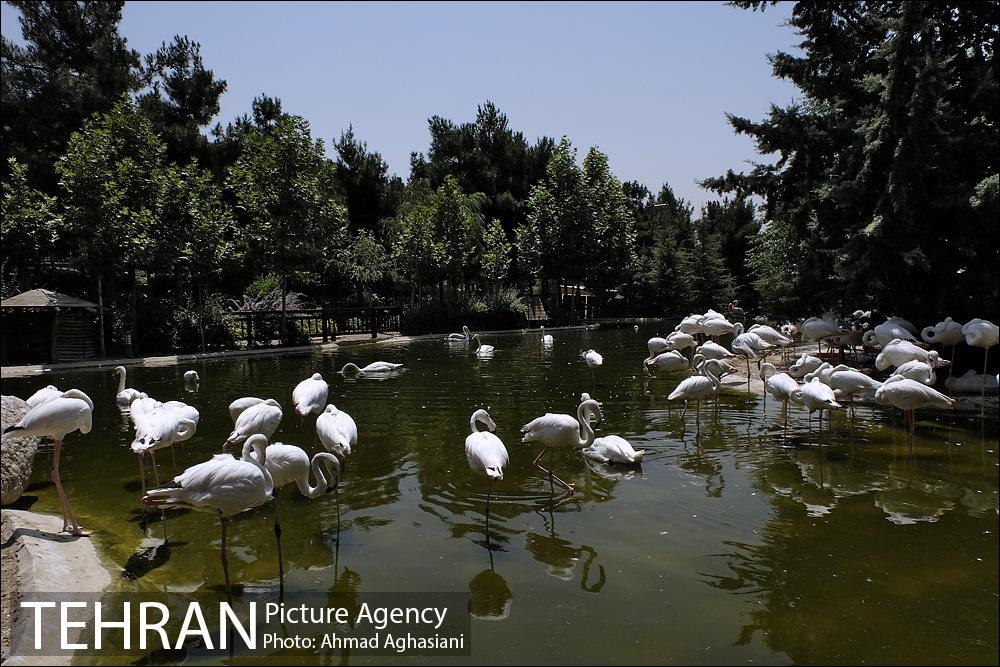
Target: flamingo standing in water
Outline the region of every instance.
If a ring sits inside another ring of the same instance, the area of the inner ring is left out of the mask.
[[[581,401],[575,419],[569,415],[548,413],[529,422],[520,429],[523,434],[522,442],[540,442],[544,447],[532,463],[550,478],[550,487],[554,479],[570,493],[574,492],[574,487],[553,474],[551,469],[544,468],[539,462],[544,453],[556,447],[572,447],[583,449],[591,446],[594,441],[594,432],[589,422],[595,415],[599,422],[603,417],[599,403],[595,399]]]
[[[53,385],[49,385],[40,389],[30,396],[26,401],[29,408],[33,408],[44,403],[60,397],[64,393]]]
[[[503,480],[504,468],[508,465],[509,457],[505,445],[495,433],[497,427],[495,422],[485,409],[478,409],[472,415],[470,419],[471,434],[465,438],[465,455],[470,468],[475,473],[487,477],[488,481],[488,492],[486,504],[486,525],[487,543],[489,538],[489,524],[490,502],[493,480]],[[487,427],[488,431],[479,431],[477,423],[482,423]]]
[[[771,362],[766,362],[761,365],[759,372],[759,377],[764,383],[765,402],[766,395],[770,394],[775,398],[783,402],[784,422],[784,430],[787,431],[787,422],[788,402],[793,399],[793,394],[798,388],[798,382],[788,374],[779,372]]]
[[[682,421],[686,412],[688,401],[697,400],[696,423],[700,427],[700,407],[702,398],[719,392],[720,382],[719,377],[723,370],[722,362],[717,359],[710,359],[702,362],[701,368],[705,375],[695,375],[683,380],[668,397],[668,400],[684,399],[686,405],[681,416]]]
[[[226,440],[226,445],[242,445],[251,435],[260,434],[269,439],[277,429],[283,416],[280,405],[275,399],[266,399],[260,403],[252,405],[243,410],[237,417],[234,424],[234,428]]]
[[[147,395],[134,388],[126,388],[126,368],[123,366],[117,366],[112,371],[114,375],[118,376],[118,386],[116,394],[116,403],[120,410],[124,411],[128,411],[131,403],[139,398],[143,398]]]
[[[312,413],[320,413],[325,407],[328,395],[329,386],[320,373],[315,373],[310,377],[300,382],[293,390],[292,397],[295,412],[303,418]]]
[[[209,461],[190,467],[175,477],[171,483],[149,489],[141,500],[145,505],[167,507],[183,507],[198,511],[218,513],[221,525],[221,543],[220,556],[226,584],[227,594],[231,603],[231,589],[227,553],[227,527],[231,517],[246,510],[265,504],[273,498],[273,481],[266,467],[267,438],[261,434],[253,434],[244,441],[241,459],[237,459],[229,454],[217,454]]]
[[[243,397],[233,401],[228,408],[231,419],[234,425],[238,418],[245,410],[254,405],[258,405],[266,400],[254,397]]]
[[[80,529],[70,506],[60,479],[59,465],[62,442],[66,435],[77,430],[84,434],[90,433],[92,426],[93,401],[83,392],[76,389],[71,389],[50,400],[33,407],[15,424],[4,429],[0,440],[24,436],[39,436],[50,437],[54,443],[51,467],[51,476],[61,503],[64,523],[62,530],[76,536],[86,537],[90,534]]]
[[[819,411],[820,428],[822,428],[822,414],[824,409],[830,411],[832,421],[832,411],[842,407],[836,400],[836,396],[832,388],[821,381],[819,377],[813,377],[811,381],[800,385],[792,394],[792,399],[806,407],[809,413],[809,422],[811,428],[811,416],[814,411]]]
[[[985,416],[985,384],[989,350],[993,346],[1000,344],[1000,327],[989,321],[978,318],[974,318],[963,326],[962,330],[967,345],[985,348],[983,372],[983,381],[981,393],[981,416]]]
[[[887,379],[875,393],[875,402],[881,405],[891,405],[904,411],[911,436],[915,431],[915,419],[914,410],[923,407],[939,407],[950,408],[954,405],[955,400],[915,380],[896,375]]]
[[[346,458],[352,453],[353,447],[357,445],[358,435],[357,426],[353,418],[347,413],[338,409],[334,404],[329,404],[316,420],[316,428],[318,439],[323,446],[340,460],[342,468],[346,469]]]

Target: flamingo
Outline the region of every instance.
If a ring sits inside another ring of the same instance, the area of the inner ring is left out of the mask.
[[[113,374],[118,376],[118,386],[116,394],[116,403],[121,411],[127,411],[134,400],[147,396],[139,391],[133,388],[126,389],[125,385],[126,381],[126,370],[124,366],[118,366],[113,369]]]
[[[854,394],[875,392],[883,384],[860,371],[842,364],[835,367],[825,364],[826,368],[822,368],[817,371],[821,381],[831,387],[834,391],[835,397],[839,400],[846,397],[850,403],[852,415],[854,414]]]
[[[471,470],[477,474],[487,477],[488,481],[488,492],[486,504],[486,531],[488,540],[490,503],[493,480],[503,480],[504,468],[508,465],[509,457],[505,445],[495,433],[497,427],[495,422],[485,409],[477,409],[470,418],[470,425],[471,433],[466,437],[465,444],[466,459]],[[478,423],[484,424],[488,430],[483,432],[478,430]]]
[[[761,365],[759,372],[759,378],[764,382],[765,388],[765,395],[770,394],[775,398],[783,403],[784,421],[784,427],[787,431],[787,421],[788,401],[792,400],[793,394],[798,388],[798,382],[788,374],[778,372],[773,363],[766,362]]]
[[[711,341],[707,341],[695,349],[695,355],[700,354],[707,359],[724,359],[737,356],[723,346]]]
[[[675,331],[667,336],[666,342],[668,346],[667,350],[682,350],[689,347],[693,349],[696,345],[696,342],[693,336],[689,334]]]
[[[989,321],[978,318],[974,318],[963,326],[962,331],[967,345],[985,348],[981,396],[981,415],[985,416],[985,387],[989,348],[1000,343],[1000,327]]]
[[[347,363],[340,371],[341,374],[346,376],[349,372],[358,376],[386,374],[395,372],[403,369],[404,364],[399,364],[382,361],[377,361],[369,364],[362,368],[360,368],[352,362]],[[478,339],[478,333],[473,337]]]
[[[876,369],[885,370],[891,367],[897,367],[911,360],[925,361],[933,368],[940,367],[949,363],[941,360],[937,351],[929,351],[909,341],[894,338],[890,343],[884,346],[881,353],[876,357],[875,364]]]
[[[887,320],[870,331],[866,332],[863,336],[863,343],[868,347],[877,348],[884,347],[892,341],[896,339],[913,342],[916,342],[916,337],[905,327],[898,322],[888,318]]]
[[[265,452],[264,466],[272,478],[272,496],[275,502],[274,531],[276,540],[279,564],[279,581],[283,587],[283,560],[278,495],[279,489],[294,482],[302,496],[312,499],[336,490],[339,484],[341,467],[338,459],[330,453],[322,452],[315,454],[311,461],[307,453],[298,446],[277,442],[267,446]],[[315,486],[309,483],[310,469],[316,481]],[[324,462],[327,467],[325,475],[323,469]],[[251,456],[256,457],[256,453],[251,451]]]
[[[705,375],[695,375],[683,380],[668,397],[668,401],[680,398],[685,399],[685,408],[681,415],[682,421],[686,412],[688,400],[697,400],[696,422],[700,427],[700,407],[702,398],[708,395],[717,393],[720,386],[719,378],[723,368],[721,361],[717,359],[709,359],[702,362],[701,369]]]
[[[269,439],[277,429],[283,416],[280,405],[275,399],[266,399],[260,403],[252,405],[239,414],[235,421],[234,429],[226,439],[226,445],[240,445],[252,435],[260,434]]]
[[[495,350],[494,346],[482,343],[480,339],[479,334],[475,334],[472,339],[478,343],[478,345],[475,351],[476,355],[481,358],[491,357]]]
[[[750,383],[751,379],[750,364],[751,359],[758,359],[758,353],[765,353],[772,346],[754,332],[743,332],[743,323],[737,323],[734,332],[734,338],[731,344],[732,352],[745,356],[747,363],[747,391],[750,392]]]
[[[312,413],[321,413],[327,401],[329,386],[320,373],[315,373],[310,377],[300,382],[293,390],[292,397],[295,412],[303,418]]]
[[[183,377],[185,382],[191,384],[197,383],[200,381],[199,374],[194,370],[189,370],[184,373]]]
[[[329,404],[316,420],[316,431],[321,444],[329,451],[333,452],[341,462],[341,467],[346,468],[346,457],[352,453],[353,447],[357,444],[358,432],[356,423],[349,414],[339,409],[334,404]]]
[[[577,410],[577,415],[575,419],[569,415],[548,413],[529,422],[520,429],[523,434],[522,442],[539,442],[545,446],[532,463],[549,477],[551,486],[553,479],[571,493],[574,491],[574,487],[553,474],[552,470],[544,468],[539,461],[546,451],[556,447],[572,447],[583,449],[591,446],[594,441],[594,432],[590,424],[591,417],[596,415],[599,422],[603,417],[599,403],[591,398],[581,402]]]
[[[703,332],[707,335],[716,337],[734,332],[736,325],[726,319],[721,316],[708,318],[701,322]]]
[[[644,450],[635,450],[627,440],[616,435],[609,435],[595,438],[592,445],[582,450],[583,455],[591,459],[604,463],[630,465],[639,464],[645,454]]]
[[[141,500],[144,504],[152,506],[188,508],[197,511],[218,513],[221,526],[221,559],[228,595],[231,604],[231,590],[227,554],[227,527],[231,516],[266,503],[273,498],[273,480],[265,465],[267,438],[258,432],[245,439],[241,458],[237,459],[229,454],[217,454],[209,461],[190,467],[175,477],[171,483],[149,489]]]
[[[808,410],[811,425],[811,416],[814,411],[819,411],[820,426],[822,424],[822,410],[830,410],[832,420],[832,410],[843,407],[836,401],[836,396],[832,388],[821,381],[819,377],[813,377],[811,381],[801,385],[792,393],[792,399],[805,406]]]
[[[28,410],[17,423],[4,429],[0,440],[24,436],[41,436],[50,437],[54,443],[51,467],[51,476],[61,503],[64,523],[62,530],[75,536],[86,537],[90,534],[80,529],[70,506],[60,479],[59,468],[61,445],[65,436],[77,430],[82,434],[90,433],[92,426],[93,401],[85,393],[77,389],[70,389],[57,397],[35,406]]]
[[[235,400],[230,404],[228,409],[232,422],[235,423],[240,415],[249,407],[263,403],[265,399],[262,399],[254,397],[244,397]]]
[[[446,340],[453,341],[466,341],[470,340],[471,336],[471,332],[467,326],[463,325],[462,328],[462,333],[452,333],[447,336]]]
[[[894,315],[887,319],[905,330],[914,336],[918,335],[918,330],[914,324],[907,320],[897,315]]]
[[[799,379],[812,372],[818,369],[824,362],[818,357],[813,356],[806,353],[802,353],[799,359],[790,366],[787,372],[792,378]]]
[[[40,389],[30,396],[26,401],[29,408],[33,408],[44,403],[60,397],[64,393],[53,385],[49,385]]]
[[[847,332],[831,319],[827,319],[816,317],[811,317],[802,324],[801,331],[803,340],[816,342],[819,348],[823,340],[830,337],[840,335]]]
[[[601,354],[592,349],[590,349],[583,354],[587,365],[592,369],[603,365],[603,358]]]
[[[941,407],[950,408],[954,405],[955,400],[917,381],[897,375],[889,377],[875,393],[875,402],[881,405],[891,405],[904,411],[911,435],[915,432],[915,423],[914,410],[923,407]]]
[[[647,347],[649,354],[648,359],[653,359],[659,354],[671,350],[670,345],[666,339],[658,336],[650,338],[647,342]]]
[[[974,393],[975,389],[979,389],[985,382],[987,390],[994,391],[998,390],[998,381],[996,375],[989,375],[984,378],[977,372],[973,369],[969,369],[964,375],[957,377],[950,377],[945,380],[945,385],[951,393]]]
[[[952,374],[956,347],[956,345],[964,340],[963,328],[960,323],[953,321],[951,317],[946,317],[944,320],[933,326],[929,326],[924,328],[921,333],[921,337],[924,342],[931,344],[939,344],[943,346],[950,346],[952,349],[950,359],[952,366],[949,370],[949,378]]]
[[[682,321],[675,327],[675,331],[686,333],[691,335],[695,335],[703,333],[703,329],[701,325],[701,315],[692,314],[682,319]]]
[[[686,369],[690,367],[690,363],[686,357],[679,351],[669,351],[658,355],[651,359],[644,360],[644,367],[648,372],[663,371],[674,371]]]
[[[551,346],[554,342],[554,338],[550,334],[546,334],[545,331],[544,326],[540,326],[541,341],[544,346]]]
[[[936,382],[936,375],[933,369],[928,363],[918,360],[913,360],[900,364],[892,374],[908,378],[922,383],[927,386],[933,386]]]
[[[138,456],[143,492],[146,490],[143,460],[146,453],[150,454],[155,476],[158,479],[155,451],[189,439],[195,434],[198,422],[185,415],[185,410],[162,406],[135,418],[136,434],[130,448]]]
[[[765,324],[756,324],[747,329],[748,333],[753,333],[766,342],[774,346],[779,346],[783,347],[792,344],[793,340],[771,327]]]

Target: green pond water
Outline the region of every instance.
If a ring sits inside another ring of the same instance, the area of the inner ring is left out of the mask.
[[[497,353],[485,361],[439,339],[392,345],[347,347],[335,353],[251,358],[129,371],[129,383],[160,400],[183,399],[202,411],[197,435],[177,450],[179,469],[217,453],[231,426],[226,406],[240,396],[275,397],[286,411],[275,439],[313,450],[314,416],[302,423],[292,412],[290,392],[298,381],[319,370],[331,384],[330,401],[356,418],[360,437],[339,492],[340,519],[333,494],[309,502],[291,488],[281,496],[287,590],[338,592],[455,591],[491,595],[510,604],[505,619],[472,621],[472,655],[410,661],[462,663],[996,663],[998,659],[998,432],[996,418],[918,416],[918,430],[911,444],[899,415],[882,408],[858,407],[855,420],[838,413],[829,428],[809,428],[804,411],[792,407],[785,436],[780,403],[723,391],[716,405],[704,405],[697,434],[692,409],[682,423],[680,406],[665,397],[686,373],[649,380],[641,370],[646,338],[668,327],[649,324],[639,330],[552,331],[556,344],[546,351],[535,333],[487,336]],[[68,436],[63,451],[63,480],[77,517],[112,563],[134,573],[115,582],[116,591],[197,593],[223,599],[218,522],[210,513],[142,511],[136,458],[124,447],[132,440],[114,403],[116,384],[109,371],[84,371],[3,381],[3,393],[25,397],[44,384],[84,389],[95,401],[93,432]],[[572,498],[553,504],[548,482],[531,464],[540,447],[520,444],[519,426],[548,411],[573,414],[583,390],[603,402],[605,419],[597,434],[619,434],[648,453],[640,469],[622,469],[587,463],[577,450],[555,452],[555,472],[578,488]],[[277,590],[271,508],[246,512],[231,523],[229,554],[232,579],[254,590]],[[487,407],[511,456],[505,479],[494,485],[489,552],[484,533],[485,480],[468,471],[463,448],[473,410]],[[349,656],[336,649],[313,656],[261,652],[238,663],[393,662],[394,656]],[[375,360],[403,362],[409,371],[394,379],[349,381],[335,373],[348,360],[362,365]],[[42,453],[25,500],[35,510],[59,512]],[[592,375],[579,355],[591,346],[604,354],[604,365]],[[196,368],[202,379],[196,392],[185,391],[182,372]],[[167,534],[167,546],[150,559],[148,548]],[[170,455],[160,454],[161,477],[170,476]],[[159,659],[213,660],[195,653]],[[116,661],[109,657],[82,656],[82,662]]]

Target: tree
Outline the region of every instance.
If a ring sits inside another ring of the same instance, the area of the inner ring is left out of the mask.
[[[227,86],[226,81],[214,78],[214,73],[204,66],[199,43],[178,34],[171,43],[164,42],[156,52],[146,56],[144,74],[149,90],[138,97],[139,108],[150,118],[167,145],[169,157],[175,162],[184,163],[194,156],[204,163],[208,158],[208,140],[201,132],[219,112],[219,101]]]
[[[727,270],[734,280],[736,292],[745,308],[753,305],[756,301],[752,277],[746,261],[754,240],[760,230],[760,224],[755,215],[755,208],[751,200],[743,197],[737,197],[733,199],[725,198],[721,201],[709,201],[702,208],[699,223],[699,227],[703,234],[715,236],[719,239],[721,255]]]
[[[631,281],[631,273],[635,267],[636,254],[635,250],[636,234],[633,210],[623,186],[611,172],[607,155],[592,147],[584,158],[583,171],[588,212],[591,219],[591,235],[590,244],[593,252],[588,265],[587,286],[605,291],[620,288]]]
[[[351,225],[355,230],[377,230],[380,221],[395,214],[404,184],[399,177],[388,175],[389,167],[380,154],[369,150],[367,144],[356,138],[353,128],[349,126],[334,145],[337,152],[336,167],[336,179],[343,193]]]
[[[482,276],[486,284],[486,290],[494,290],[500,287],[507,278],[511,264],[511,255],[513,248],[499,220],[493,219],[486,227],[483,234],[483,248],[481,256]]]
[[[81,128],[85,119],[95,113],[107,111],[116,105],[124,93],[136,90],[139,84],[139,54],[127,47],[126,40],[117,33],[122,14],[123,1],[76,2],[8,0],[18,10],[22,36],[27,45],[22,47],[3,37],[0,47],[1,80],[0,91],[4,116],[2,142],[5,170],[8,157],[14,156],[27,167],[28,180],[50,194],[54,193],[57,179],[52,167],[65,150],[71,134]]]
[[[997,3],[895,2],[881,3],[796,3],[789,23],[802,36],[801,55],[779,52],[770,57],[775,76],[791,80],[802,92],[802,99],[782,108],[775,105],[761,122],[729,115],[734,131],[754,138],[760,153],[776,155],[774,163],[758,163],[748,172],[707,179],[703,185],[719,192],[762,196],[767,230],[753,247],[767,256],[753,260],[759,286],[774,285],[793,300],[779,303],[775,292],[760,294],[769,307],[819,312],[832,305],[848,309],[871,306],[929,317],[947,311],[958,317],[998,315],[1000,250],[995,208],[973,206],[977,186],[1000,171],[1000,148],[995,113],[999,96],[993,47],[1000,28]],[[764,9],[766,2],[735,2],[736,7]],[[779,261],[776,253],[787,250],[796,253]]]
[[[300,272],[307,273],[320,269],[322,254],[345,244],[346,209],[336,196],[333,187],[333,165],[326,157],[322,140],[312,140],[308,123],[299,116],[284,116],[267,134],[247,134],[243,152],[230,171],[228,181],[236,197],[238,215],[243,218],[245,236],[251,256],[259,258],[263,268],[271,268],[280,276],[282,285],[282,336],[286,336],[286,306],[289,276]]]
[[[0,223],[2,242],[2,289],[4,298],[38,286],[43,264],[52,260],[58,222],[56,199],[28,185],[27,180],[27,167],[10,157],[8,168],[9,175],[3,179],[2,208]]]

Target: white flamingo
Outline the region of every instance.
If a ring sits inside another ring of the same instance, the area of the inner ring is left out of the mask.
[[[644,368],[650,372],[668,372],[686,369],[690,367],[690,362],[680,351],[670,351],[659,354],[651,359],[644,360]]]
[[[816,342],[819,349],[823,340],[830,337],[842,335],[847,332],[838,323],[831,319],[827,319],[816,317],[810,317],[801,325],[802,340]]]
[[[830,411],[832,420],[832,410],[843,407],[836,400],[836,396],[832,388],[821,381],[818,377],[814,377],[810,382],[801,385],[792,393],[792,399],[806,407],[809,413],[810,424],[811,426],[811,416],[814,411],[819,411],[820,426],[822,426],[822,414],[824,409]]]
[[[695,349],[695,355],[700,354],[707,359],[722,359],[731,358],[736,356],[729,350],[723,346],[711,341],[707,341]]]
[[[757,360],[761,356],[763,356],[773,346],[754,332],[743,332],[743,323],[737,323],[734,330],[734,338],[731,344],[731,348],[733,352],[746,358],[747,366],[747,391],[750,392],[750,384],[751,380],[750,363],[751,359]]]
[[[132,402],[137,399],[145,397],[146,395],[134,388],[126,388],[126,368],[123,366],[118,366],[113,369],[113,374],[118,376],[118,385],[116,395],[116,403],[120,410],[124,411],[128,410]]]
[[[551,346],[554,342],[554,338],[550,334],[546,334],[545,331],[544,326],[540,326],[541,341],[544,346]]]
[[[951,317],[947,317],[935,325],[926,327],[922,330],[921,335],[922,340],[929,344],[937,344],[951,347],[950,361],[953,367],[949,369],[949,378],[952,374],[957,343],[958,344],[964,341],[964,336],[961,323],[953,321]]]
[[[963,326],[962,330],[967,345],[984,348],[983,384],[981,391],[981,415],[985,415],[985,386],[989,349],[1000,342],[1000,327],[987,320],[975,318]]]
[[[898,322],[888,318],[887,320],[870,331],[866,332],[863,336],[863,342],[867,347],[876,348],[884,347],[892,341],[896,339],[913,342],[916,342],[916,337],[905,327]]]
[[[522,443],[537,442],[543,444],[543,448],[532,463],[550,478],[550,485],[554,479],[570,493],[574,492],[574,487],[559,478],[549,469],[544,468],[539,462],[545,452],[554,448],[576,448],[583,449],[592,445],[594,441],[594,432],[590,424],[591,417],[596,416],[599,422],[603,417],[599,403],[591,398],[581,402],[577,410],[577,415],[575,419],[569,415],[548,413],[529,422],[520,429],[523,434]]]
[[[594,460],[605,463],[628,465],[639,464],[645,454],[644,450],[635,450],[627,440],[616,435],[609,435],[595,438],[592,445],[582,450],[583,455]]]
[[[311,377],[299,382],[292,392],[292,399],[295,411],[299,416],[304,417],[312,413],[320,413],[326,404],[329,390],[329,386],[320,373],[314,373]]]
[[[40,436],[52,438],[54,445],[51,467],[51,476],[61,503],[64,523],[62,530],[76,536],[88,536],[88,533],[80,529],[70,506],[60,479],[59,464],[62,441],[68,433],[78,430],[83,434],[90,433],[92,426],[93,401],[83,392],[76,389],[70,389],[59,396],[33,407],[15,424],[4,429],[0,440],[24,436]]]
[[[941,360],[938,351],[929,351],[909,341],[898,339],[892,339],[882,350],[875,360],[875,366],[877,370],[885,370],[891,367],[897,367],[911,360],[923,361],[935,368],[949,363]]]
[[[918,381],[927,386],[933,386],[936,382],[936,375],[933,368],[926,362],[918,360],[913,360],[900,364],[892,374]]]
[[[388,374],[396,372],[402,369],[404,365],[390,362],[381,361],[377,361],[369,364],[364,367],[359,367],[352,362],[346,363],[339,373],[345,376],[350,373],[358,376]]]
[[[717,337],[734,332],[736,325],[721,316],[706,318],[701,322],[702,332],[709,336]]]
[[[471,336],[471,332],[467,326],[463,325],[462,329],[462,333],[452,333],[447,336],[447,340],[452,341],[466,341],[470,340]]]
[[[158,481],[158,470],[154,451],[170,447],[173,455],[172,445],[187,440],[194,436],[197,428],[197,420],[185,415],[187,410],[168,407],[162,404],[150,412],[144,413],[134,419],[136,430],[135,437],[129,448],[138,456],[142,489],[146,490],[144,463],[144,456],[149,453],[154,471],[154,478]]]
[[[234,425],[240,415],[249,407],[263,403],[265,399],[253,397],[243,397],[233,401],[228,408],[231,419]]]
[[[183,377],[185,382],[190,384],[194,384],[200,382],[199,374],[194,370],[189,370],[184,373]]]
[[[824,362],[818,357],[810,355],[806,353],[802,353],[798,360],[790,366],[787,372],[792,378],[801,379],[806,375],[818,369]]]
[[[890,405],[904,411],[911,435],[915,430],[915,421],[914,410],[923,407],[937,407],[950,408],[954,405],[955,400],[917,381],[899,376],[890,376],[875,393],[875,402],[881,405]]]
[[[666,340],[668,345],[668,350],[682,350],[689,347],[693,349],[696,345],[696,341],[692,335],[682,332],[675,331],[668,335]]]
[[[842,364],[835,367],[825,363],[812,374],[806,376],[806,381],[812,381],[810,375],[817,375],[822,382],[833,389],[835,397],[838,401],[847,398],[851,406],[852,416],[854,407],[854,395],[859,394],[871,394],[883,384],[860,371]]]
[[[242,445],[251,435],[260,434],[269,440],[277,429],[283,416],[280,405],[275,399],[267,399],[259,403],[248,407],[239,414],[235,421],[233,430],[226,440],[226,445]]]
[[[696,422],[700,427],[700,410],[701,400],[706,396],[719,392],[720,383],[719,379],[723,368],[721,361],[717,359],[709,359],[702,362],[701,369],[704,375],[695,375],[685,379],[668,395],[668,400],[684,399],[686,405],[680,417],[683,421],[689,400],[697,400]]]
[[[666,339],[658,336],[650,338],[647,342],[647,347],[649,354],[648,359],[654,359],[658,354],[671,350],[670,345]]]
[[[590,349],[583,354],[587,365],[592,369],[603,365],[603,358],[601,354],[592,349]]]
[[[255,434],[246,439],[243,445],[242,456],[238,459],[228,454],[217,454],[209,461],[190,467],[175,477],[171,483],[148,490],[142,499],[144,504],[154,506],[181,507],[203,512],[218,513],[221,525],[221,559],[227,590],[231,602],[231,592],[227,553],[227,528],[230,517],[249,509],[263,505],[273,498],[273,481],[265,465],[267,438],[261,434]]]
[[[771,362],[766,362],[761,365],[758,376],[764,382],[765,394],[769,394],[783,403],[784,421],[784,427],[787,431],[787,420],[788,402],[793,399],[793,394],[798,388],[798,382],[788,374],[782,372],[778,372],[776,367]]]
[[[495,433],[497,427],[495,422],[485,409],[477,409],[470,418],[470,425],[471,433],[465,439],[465,454],[470,469],[477,474],[487,477],[488,481],[488,492],[486,504],[486,528],[488,540],[490,504],[493,480],[503,480],[504,468],[508,465],[509,457],[505,445]],[[488,431],[479,431],[477,423],[482,423],[487,427]]]
[[[682,319],[682,321],[675,327],[675,331],[683,332],[692,335],[697,335],[703,333],[703,330],[701,324],[701,315],[693,314]]]
[[[340,459],[342,468],[346,468],[346,457],[352,453],[353,447],[357,445],[358,435],[357,426],[353,418],[347,413],[338,409],[334,404],[329,404],[317,419],[316,426],[317,434],[321,444]]]
[[[49,385],[40,389],[30,396],[26,401],[29,408],[33,408],[44,403],[60,397],[64,393],[53,385]]]

